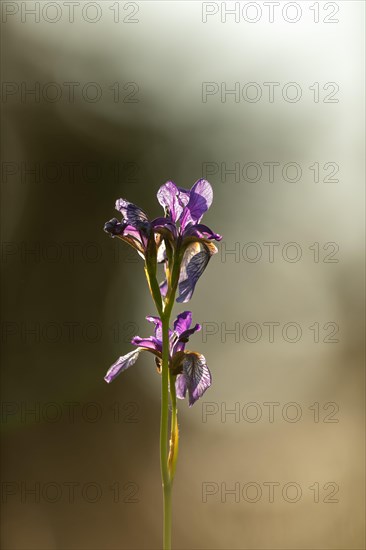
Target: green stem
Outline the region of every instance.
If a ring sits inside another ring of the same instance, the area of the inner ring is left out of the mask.
[[[168,463],[168,436],[169,414],[169,320],[169,316],[162,315],[162,338],[163,342],[162,357],[162,390],[161,413],[160,438],[160,448],[161,470],[163,493],[163,516],[164,520],[163,537],[163,550],[171,550],[171,484]]]
[[[161,470],[163,493],[163,516],[164,520],[163,535],[163,550],[171,550],[171,531],[172,513],[171,509],[172,499],[172,485],[174,477],[176,465],[178,449],[178,431],[176,397],[175,380],[175,376],[171,372],[169,366],[170,347],[169,332],[170,317],[174,303],[176,290],[177,289],[180,269],[180,256],[178,247],[175,256],[171,275],[170,288],[163,312],[158,308],[162,322],[162,368],[161,366],[162,382],[161,420],[160,431],[160,448]],[[171,430],[170,445],[168,454],[169,407],[169,387],[172,407]],[[152,284],[152,292],[154,296],[154,284]],[[156,302],[160,306],[159,300],[154,297]]]
[[[174,479],[177,459],[178,455],[179,439],[179,433],[177,417],[177,409],[176,394],[175,381],[175,377],[170,371],[169,375],[170,377],[169,382],[171,399],[172,411],[171,425],[170,448],[168,460],[171,484],[172,486]]]

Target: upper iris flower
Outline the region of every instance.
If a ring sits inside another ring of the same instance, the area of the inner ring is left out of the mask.
[[[172,235],[164,238],[165,247],[171,246],[175,255],[179,257],[180,264],[179,285],[179,295],[176,302],[187,302],[192,296],[196,283],[204,271],[212,255],[218,251],[212,240],[221,240],[221,236],[215,233],[208,227],[200,223],[205,212],[210,208],[213,198],[212,188],[208,181],[200,178],[190,190],[177,187],[171,180],[162,185],[157,194],[158,201],[165,209],[166,219],[170,222],[168,227]],[[162,293],[165,293],[169,283],[169,276],[171,272],[169,254],[161,258],[165,263],[167,277],[161,286]]]
[[[189,406],[192,406],[203,394],[211,384],[211,374],[206,364],[205,357],[197,352],[186,351],[185,348],[190,336],[195,332],[200,330],[201,326],[197,324],[191,329],[192,319],[192,315],[190,311],[186,311],[178,315],[174,323],[174,330],[170,330],[169,335],[169,368],[176,377],[175,382],[177,398],[184,399],[188,391],[189,401]],[[136,336],[130,342],[138,347],[126,355],[119,358],[110,368],[105,376],[105,380],[109,383],[122,372],[131,366],[137,361],[139,354],[143,351],[149,351],[155,355],[157,364],[160,370],[162,355],[162,323],[159,317],[150,316],[146,319],[155,324],[155,335],[151,337],[143,338]]]
[[[150,222],[142,209],[120,198],[116,203],[116,208],[122,215],[123,219],[121,223],[115,218],[106,223],[104,229],[113,236],[117,236],[131,245],[149,262],[149,258],[164,264],[166,279],[160,284],[160,292],[165,297],[178,288],[179,294],[176,302],[187,302],[191,298],[198,280],[204,271],[211,257],[218,250],[211,240],[219,241],[222,237],[200,222],[204,214],[212,204],[213,194],[211,186],[207,180],[199,179],[190,190],[177,187],[171,180],[162,185],[157,194],[158,201],[164,207],[165,217],[157,218]]]

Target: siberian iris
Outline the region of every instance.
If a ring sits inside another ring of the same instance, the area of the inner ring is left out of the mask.
[[[192,406],[203,394],[211,384],[211,374],[206,364],[205,357],[199,353],[185,350],[189,337],[197,331],[201,330],[201,326],[197,324],[191,329],[192,314],[189,310],[178,315],[174,323],[174,330],[169,330],[169,369],[174,377],[177,397],[181,399],[185,398],[187,391],[189,398],[189,405]],[[162,356],[162,322],[159,317],[147,316],[147,320],[155,324],[155,335],[147,338],[136,336],[130,341],[138,348],[120,358],[110,367],[104,379],[109,383],[114,380],[117,376],[135,363],[141,352],[146,351],[155,355],[159,373],[161,368]]]
[[[136,249],[139,254],[147,261],[156,260],[164,265],[166,277],[160,285],[160,290],[164,300],[167,296],[171,280],[174,262],[179,262],[180,269],[178,283],[178,293],[177,302],[187,303],[192,296],[197,282],[204,271],[212,255],[216,253],[217,249],[212,240],[220,241],[222,237],[200,222],[204,214],[210,207],[213,199],[212,187],[207,180],[199,179],[190,190],[176,186],[172,181],[166,182],[158,191],[157,196],[159,203],[163,206],[165,215],[150,221],[142,209],[124,199],[117,199],[116,204],[116,210],[122,214],[121,222],[114,218],[105,224],[104,228],[111,236],[120,238]]]
[[[116,361],[107,372],[105,379],[108,383],[136,362],[142,351],[153,353],[161,378],[160,455],[164,509],[163,550],[171,550],[171,492],[177,462],[179,433],[177,412],[177,398],[184,399],[188,393],[189,406],[193,405],[211,385],[211,375],[203,355],[185,348],[190,336],[201,328],[198,324],[192,327],[192,315],[189,310],[179,314],[170,330],[170,318],[175,300],[182,303],[188,302],[192,296],[197,282],[203,273],[210,259],[218,251],[213,241],[220,241],[222,237],[200,222],[212,203],[213,193],[210,183],[200,178],[190,190],[176,186],[171,180],[161,186],[157,194],[158,201],[164,209],[164,216],[151,220],[141,208],[122,198],[116,200],[116,209],[121,215],[121,219],[114,218],[105,224],[104,230],[112,236],[126,242],[135,249],[144,260],[144,268],[149,288],[159,316],[146,317],[156,326],[154,336],[143,338],[136,335],[131,341],[136,348]],[[157,267],[159,263],[164,267],[165,279],[159,284],[157,278]]]

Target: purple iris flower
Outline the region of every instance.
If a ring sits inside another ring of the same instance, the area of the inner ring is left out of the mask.
[[[116,209],[123,215],[120,223],[115,217],[104,225],[104,229],[113,237],[117,237],[125,241],[136,249],[140,255],[145,258],[152,242],[156,247],[157,262],[164,264],[166,278],[160,285],[161,295],[166,296],[169,288],[170,278],[173,268],[174,262],[179,262],[180,266],[177,302],[185,303],[189,301],[193,294],[197,282],[204,271],[212,255],[216,253],[217,249],[212,240],[220,241],[222,237],[214,232],[208,227],[200,223],[204,214],[212,204],[213,196],[212,188],[208,181],[201,179],[194,184],[190,190],[178,187],[171,181],[166,182],[159,190],[157,194],[158,201],[164,208],[165,216],[149,221],[144,211],[135,205],[123,199],[116,200]]]
[[[188,391],[189,401],[189,406],[193,405],[211,385],[212,378],[204,356],[196,352],[186,351],[185,348],[190,336],[201,329],[201,325],[197,324],[191,328],[192,320],[192,314],[189,310],[178,315],[174,323],[174,329],[169,331],[170,350],[169,355],[169,367],[176,378],[175,382],[177,398],[184,399]],[[113,380],[122,372],[134,364],[142,351],[149,351],[155,355],[157,364],[159,369],[162,361],[162,323],[159,317],[150,316],[145,319],[155,324],[155,332],[154,336],[143,338],[136,335],[130,342],[138,347],[126,355],[119,358],[110,368],[105,377],[106,382],[110,383]]]
[[[159,202],[165,209],[166,218],[170,223],[169,227],[172,235],[171,243],[173,248],[183,251],[179,280],[179,294],[176,302],[184,303],[189,301],[193,294],[197,282],[204,271],[212,255],[217,252],[217,247],[210,241],[223,239],[220,235],[215,233],[208,227],[200,223],[205,212],[210,208],[213,198],[212,188],[208,181],[201,179],[194,184],[190,190],[178,187],[171,181],[166,182],[158,191],[157,196]],[[163,295],[167,285],[167,281],[163,281],[161,288]],[[162,260],[167,262],[167,258]]]

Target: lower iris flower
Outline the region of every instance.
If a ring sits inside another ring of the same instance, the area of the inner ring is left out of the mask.
[[[189,406],[193,405],[211,385],[212,378],[204,356],[196,352],[188,351],[185,348],[190,336],[201,329],[201,325],[197,324],[191,328],[192,320],[192,314],[189,310],[177,315],[173,330],[169,330],[169,368],[172,374],[176,376],[175,381],[177,398],[184,399],[188,392]],[[147,351],[155,355],[157,366],[160,371],[162,356],[162,323],[160,317],[148,316],[147,320],[155,324],[155,335],[145,338],[135,336],[130,343],[138,347],[129,353],[119,358],[110,368],[104,379],[109,383],[114,380],[117,376],[135,363],[141,352]]]

